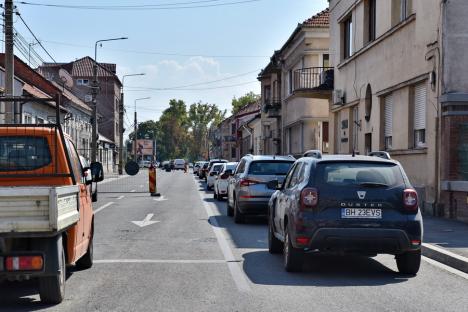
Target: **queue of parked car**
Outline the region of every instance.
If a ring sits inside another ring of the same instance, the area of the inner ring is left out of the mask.
[[[313,253],[352,254],[372,256],[379,254],[394,254],[399,273],[412,275],[416,274],[420,268],[423,231],[422,215],[419,208],[418,195],[408,179],[402,166],[385,152],[372,152],[368,156],[350,155],[323,155],[318,151],[309,151],[299,159],[289,156],[245,155],[238,163],[216,158],[208,162],[201,161],[194,164],[193,173],[206,182],[206,190],[212,190],[216,200],[227,199],[227,215],[233,218],[235,223],[245,223],[247,216],[262,215],[268,218],[268,245],[270,254],[283,253],[283,263],[286,271],[292,272],[301,270],[306,254]]]

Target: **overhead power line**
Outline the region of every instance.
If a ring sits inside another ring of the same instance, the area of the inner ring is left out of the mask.
[[[126,10],[124,11],[133,10],[135,11],[140,10],[170,10],[187,9],[204,8],[224,6],[242,4],[263,1],[261,0],[244,0],[238,1],[227,2],[208,4],[202,4],[208,2],[216,2],[214,1],[194,1],[191,3],[179,3],[179,5],[175,4],[145,5],[123,6],[117,6],[113,5],[105,6],[79,5],[69,5],[54,3],[55,4],[50,4],[35,2],[30,2],[22,1],[18,3],[20,4],[34,6],[38,6],[68,9],[91,10],[98,10],[115,11]]]
[[[215,87],[203,88],[157,88],[137,87],[131,87],[134,89],[126,89],[130,87],[125,88],[126,93],[127,92],[146,91],[194,91],[207,90],[222,89],[246,85],[254,83],[258,83],[258,81],[254,80],[256,81],[252,81],[236,84],[228,85]]]
[[[206,54],[200,54],[178,53],[170,52],[150,51],[128,50],[127,49],[109,48],[103,47],[103,49],[120,52],[134,54],[160,55],[163,56],[171,56],[194,57],[200,57],[223,58],[266,58],[271,56],[265,55],[220,55],[212,54],[214,55]],[[89,49],[95,47],[85,45],[81,45],[72,43],[62,42],[47,40],[41,40],[44,42],[52,44],[67,46],[83,48]]]
[[[184,85],[168,87],[160,88],[160,90],[170,90],[181,89],[190,87],[203,85],[216,83],[219,82],[229,80],[240,77],[248,75],[253,73],[257,73],[262,69],[258,69],[251,71],[231,76],[230,76],[220,79],[209,81]],[[145,87],[141,87],[127,86],[127,88],[142,89],[146,88]]]
[[[50,58],[54,63],[58,63],[56,61],[43,45],[41,42],[34,33],[22,17],[20,13],[18,12],[16,12],[16,14],[20,19],[25,26],[34,38],[39,45],[45,52]]]

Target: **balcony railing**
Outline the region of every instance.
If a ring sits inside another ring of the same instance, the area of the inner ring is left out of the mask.
[[[308,68],[305,68],[294,71],[293,91],[302,90],[318,89],[319,90],[332,90],[333,88],[334,79],[333,68],[329,67],[312,67]]]

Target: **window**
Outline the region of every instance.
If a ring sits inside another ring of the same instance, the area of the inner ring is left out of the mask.
[[[365,106],[365,119],[368,123],[370,119],[372,111],[372,90],[370,84],[368,84],[366,89]]]
[[[32,124],[32,116],[28,114],[25,114],[24,117],[24,123],[27,124]]]
[[[368,0],[367,4],[368,24],[368,42],[374,41],[376,37],[376,0]]]
[[[414,105],[414,147],[418,148],[419,147],[426,147],[425,129],[426,131],[426,108],[427,90],[425,82],[415,86],[414,89],[414,97],[413,101]]]
[[[89,79],[77,79],[77,85],[89,85]]]
[[[0,171],[25,171],[34,170],[45,167],[50,164],[52,160],[48,143],[47,138],[43,137],[19,136],[2,136],[0,139],[0,163],[2,164],[0,167]]]
[[[323,59],[322,66],[325,68],[330,67],[330,58],[329,54],[323,54]]]
[[[231,158],[235,159],[237,157],[236,153],[236,149],[235,147],[231,147]]]
[[[238,166],[236,170],[236,174],[240,174],[244,172],[245,171],[245,167],[246,161],[245,159],[242,159]]]
[[[289,94],[292,94],[293,92],[293,71],[291,70],[289,70],[288,75],[288,88]]]
[[[264,87],[264,103],[266,104],[270,104],[271,98],[271,86],[269,85]]]
[[[286,175],[293,163],[294,162],[276,161],[255,161],[250,164],[249,168],[248,173],[252,175]]]
[[[236,132],[237,128],[235,123],[231,124],[231,133],[232,135],[236,135]]]
[[[393,96],[389,95],[384,98],[384,126],[385,150],[388,150],[392,149],[392,143],[393,121]]]
[[[342,24],[343,26],[343,55],[344,59],[346,59],[350,57],[353,53],[353,29],[352,18],[350,15],[348,18],[344,20]]]
[[[408,0],[400,0],[400,21],[404,21],[408,16]]]
[[[79,157],[76,151],[75,147],[71,141],[67,139],[66,142],[67,149],[70,157],[70,161],[72,166],[73,173],[75,176],[75,181],[81,181],[81,177],[83,176],[81,164]]]
[[[401,22],[405,20],[409,17],[411,10],[411,0],[392,0],[392,26],[394,26]]]
[[[292,179],[295,174],[296,174],[298,167],[300,167],[301,163],[297,163],[292,166],[292,167],[289,171],[285,179],[284,186],[285,189],[290,188],[291,186]]]

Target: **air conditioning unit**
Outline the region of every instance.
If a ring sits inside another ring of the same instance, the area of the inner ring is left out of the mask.
[[[344,103],[344,94],[343,90],[334,90],[333,93],[333,105],[343,105]]]

